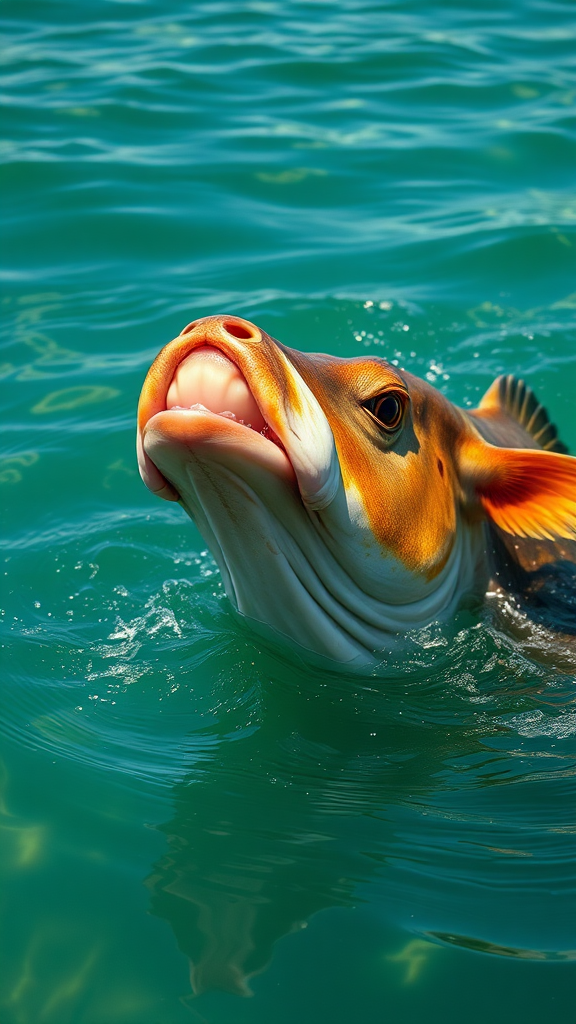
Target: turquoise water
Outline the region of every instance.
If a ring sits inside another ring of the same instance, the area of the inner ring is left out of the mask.
[[[5,1024],[350,1024],[573,1023],[576,943],[574,884],[574,666],[520,630],[505,630],[490,610],[415,636],[407,657],[366,678],[332,674],[266,647],[231,615],[213,559],[182,510],[154,499],[139,481],[134,456],[135,408],[145,372],[160,347],[197,316],[226,311],[248,317],[290,346],[347,355],[375,351],[430,379],[456,403],[474,405],[497,372],[521,373],[535,389],[574,453],[576,261],[574,8],[568,3],[276,2],[149,3],[35,2],[5,4],[3,167],[2,405],[6,427],[0,472],[3,524],[2,899],[0,1017]]]

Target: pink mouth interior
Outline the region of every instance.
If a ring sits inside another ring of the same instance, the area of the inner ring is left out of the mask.
[[[210,346],[202,346],[186,357],[177,368],[168,391],[166,403],[168,410],[203,408],[211,412],[227,417],[268,436],[270,431],[248,386],[238,367],[217,348]]]

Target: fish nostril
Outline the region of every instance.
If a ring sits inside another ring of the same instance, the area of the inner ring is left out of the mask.
[[[190,323],[180,332],[180,336],[182,336],[188,333],[195,327],[198,322],[199,321],[194,321]]]
[[[227,333],[239,339],[245,340],[253,337],[254,336],[252,332],[242,325],[234,323],[228,322],[223,324],[223,328],[227,331]]]

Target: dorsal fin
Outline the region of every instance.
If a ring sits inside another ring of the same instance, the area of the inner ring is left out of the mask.
[[[556,426],[552,423],[545,408],[540,404],[531,388],[522,380],[510,374],[497,377],[479,403],[478,409],[486,412],[500,410],[516,421],[533,439],[542,449],[568,455],[568,448],[559,440]]]

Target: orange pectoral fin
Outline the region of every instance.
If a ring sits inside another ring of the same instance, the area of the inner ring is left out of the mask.
[[[576,539],[576,457],[540,450],[498,448],[479,440],[467,440],[461,451],[462,480],[472,505],[480,505],[491,520],[504,531],[518,536],[552,540],[561,538]]]

